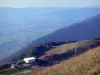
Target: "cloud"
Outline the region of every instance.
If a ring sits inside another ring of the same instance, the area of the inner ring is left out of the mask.
[[[53,6],[66,7],[100,7],[100,0],[0,0],[0,6],[3,7],[17,7],[15,8],[20,7],[35,7],[33,6],[38,7],[43,7],[47,6],[45,7],[49,6]]]

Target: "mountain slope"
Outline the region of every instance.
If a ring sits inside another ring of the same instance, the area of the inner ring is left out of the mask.
[[[46,60],[44,59],[46,59],[50,61],[60,61],[68,59],[72,57],[73,56],[78,55],[82,53],[83,53],[89,49],[91,49],[99,46],[100,45],[100,41],[96,40],[98,41],[94,40],[81,40],[83,41],[74,42],[76,43],[63,44],[60,46],[54,47],[56,48],[51,48],[51,49],[44,52],[45,53],[38,58]]]
[[[30,8],[31,7],[27,8],[0,8],[0,60],[6,57],[15,53],[24,47],[29,43],[33,41],[50,33],[56,30],[64,27],[74,23],[77,22],[81,21],[90,17],[96,15],[100,13],[100,8],[77,8],[55,7],[34,7]],[[74,15],[73,13],[74,11]]]
[[[57,42],[53,43],[55,42],[49,43],[51,42],[39,45],[36,47],[37,49],[35,53],[35,54],[39,53],[40,55],[39,59],[41,60],[42,59],[46,60],[50,63],[52,64],[47,64],[47,65],[43,67],[37,66],[39,67],[35,69],[34,67],[34,70],[32,72],[33,75],[37,75],[36,73],[40,72],[46,69],[51,67],[56,64],[62,64],[63,66],[63,62],[65,62],[64,60],[68,61],[74,58],[73,57],[73,56],[84,53],[86,51],[90,49],[95,48],[99,46],[100,46],[100,41],[98,40],[82,40],[82,41],[71,43],[67,43],[67,44],[63,42],[61,43],[62,42]],[[14,72],[13,70],[14,69],[7,70],[9,69],[3,69],[5,70],[1,70],[0,74],[1,75],[1,74],[4,75],[6,70],[6,74],[9,73],[7,74],[12,74],[14,73],[14,75],[24,75],[28,72],[27,71],[26,69],[25,73],[23,69],[20,73],[20,70],[16,70],[16,68]],[[45,46],[48,47],[51,45],[53,47],[49,48],[45,49],[47,50],[44,50],[40,47],[44,46],[42,47],[45,48]],[[75,49],[77,49],[76,54],[75,53]],[[31,70],[30,69],[28,73],[30,73]],[[33,47],[33,51],[32,53],[34,52],[34,48]],[[41,52],[42,50],[42,54]],[[45,64],[44,62],[43,64]],[[50,75],[52,75],[51,73]],[[40,48],[42,49],[39,49]],[[30,54],[30,51],[29,52]]]
[[[70,40],[68,41],[73,40],[89,40],[97,36],[100,36],[100,20],[99,22],[100,18],[100,14],[98,15],[97,15],[91,18],[85,20],[79,23],[76,23],[68,27],[63,28],[56,31],[48,35],[36,40],[37,41],[32,42],[35,44],[46,42],[51,41],[57,41],[62,40],[66,41]]]
[[[78,56],[72,58],[66,61],[62,62],[59,64],[52,67],[45,69],[47,70],[41,71],[35,74],[36,75],[99,75],[100,73],[100,46],[94,49],[90,49],[89,51],[82,54]],[[34,75],[33,73],[32,75]]]

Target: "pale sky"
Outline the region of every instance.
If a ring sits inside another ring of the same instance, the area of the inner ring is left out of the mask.
[[[0,0],[0,7],[12,7],[17,8],[30,7],[46,7],[50,6],[55,7],[100,7],[100,0]]]

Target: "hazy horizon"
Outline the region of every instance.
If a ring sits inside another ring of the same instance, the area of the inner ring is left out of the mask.
[[[100,7],[100,1],[98,0],[1,0],[0,3],[0,7],[8,7],[19,8],[32,7]]]
[[[31,7],[33,6],[25,7],[12,7],[0,6],[0,8],[12,8],[19,9],[26,8],[100,8],[100,7],[94,7],[90,6],[90,7],[89,6],[85,7],[73,7],[75,6],[71,7],[72,6],[69,7],[65,6],[67,7],[63,6],[65,7],[61,6],[37,6]]]

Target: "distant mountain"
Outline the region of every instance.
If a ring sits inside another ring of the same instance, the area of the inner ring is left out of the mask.
[[[42,37],[47,35],[59,29],[70,25],[74,23],[82,21],[92,16],[96,15],[100,13],[100,8],[74,8],[58,7],[46,7],[48,8],[42,7],[36,7],[32,8],[0,8],[0,59],[4,58],[15,53],[24,47],[29,43],[30,43],[35,40]]]
[[[90,18],[78,23],[74,23],[74,24],[67,27],[62,28],[48,35],[36,40],[36,41],[33,42],[33,44],[37,44],[51,41],[57,41],[62,40],[66,41],[70,41],[74,40],[72,41],[77,40],[75,41],[82,40],[90,40],[97,36],[100,36],[100,14],[98,15],[97,15],[93,17]]]

